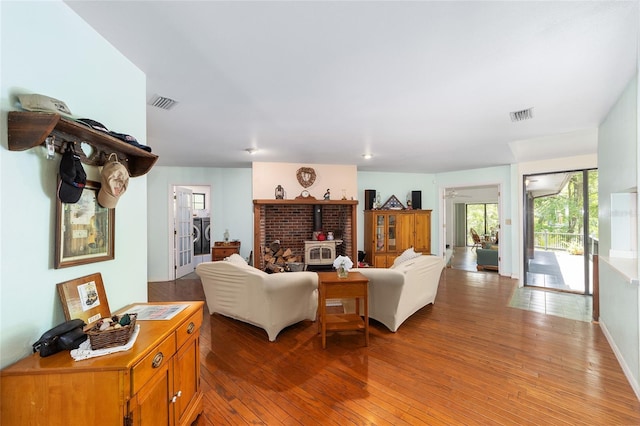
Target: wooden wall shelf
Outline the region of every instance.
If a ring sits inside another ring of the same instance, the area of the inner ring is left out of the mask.
[[[110,153],[117,153],[119,159],[127,168],[131,177],[142,176],[148,172],[157,160],[158,156],[120,140],[105,133],[54,113],[12,111],[8,112],[8,149],[14,151],[22,151],[45,144],[46,137],[54,136],[56,152],[60,152],[66,142],[72,142],[76,144],[76,152],[84,164],[102,166],[107,160]],[[93,153],[88,158],[80,147],[81,141],[93,147]]]

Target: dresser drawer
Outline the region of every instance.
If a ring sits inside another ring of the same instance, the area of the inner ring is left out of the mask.
[[[192,336],[196,334],[199,330],[201,326],[203,318],[202,312],[198,312],[194,314],[177,329],[176,332],[177,348],[179,348]]]
[[[239,249],[240,248],[231,246],[232,247],[213,247],[212,250],[212,260],[214,261],[218,260],[222,260],[227,257],[230,256],[235,253],[239,254]]]
[[[132,380],[133,394],[137,393],[146,382],[157,372],[159,368],[166,364],[167,362],[171,362],[171,358],[176,351],[176,343],[175,334],[171,334],[159,345],[144,358],[133,367],[132,372]]]

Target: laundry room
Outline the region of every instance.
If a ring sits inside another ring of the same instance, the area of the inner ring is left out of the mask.
[[[193,209],[192,207],[193,219],[193,257],[194,261],[193,267],[197,266],[198,264],[211,259],[211,248],[212,244],[211,240],[212,230],[212,226],[210,216],[210,186],[184,186],[192,191]]]

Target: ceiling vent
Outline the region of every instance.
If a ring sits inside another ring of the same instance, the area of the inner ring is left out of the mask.
[[[178,102],[174,100],[169,98],[157,95],[154,95],[150,100],[148,103],[150,105],[161,109],[168,110],[174,107],[176,103]]]
[[[524,110],[516,111],[510,113],[510,117],[512,122],[517,122],[527,120],[533,118],[533,108],[529,108]]]

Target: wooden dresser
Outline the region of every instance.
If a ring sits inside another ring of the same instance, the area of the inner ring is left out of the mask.
[[[225,242],[217,241],[211,249],[212,261],[216,261],[223,260],[232,254],[239,254],[240,250],[241,242],[237,241]]]
[[[13,425],[84,426],[88,425],[139,426],[186,426],[191,424],[202,411],[202,394],[200,384],[200,328],[203,317],[203,301],[163,303],[188,306],[170,320],[138,320],[140,331],[133,348],[126,351],[79,361],[75,361],[67,350],[45,358],[34,354],[2,370],[0,387],[1,403],[0,425]],[[125,307],[120,313],[131,312]]]

